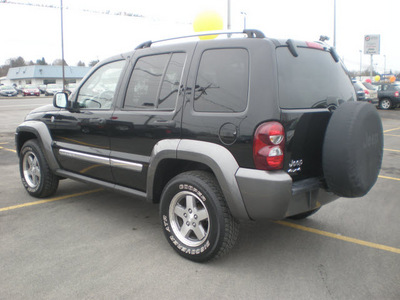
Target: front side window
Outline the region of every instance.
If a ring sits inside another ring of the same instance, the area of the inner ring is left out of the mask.
[[[130,79],[124,105],[125,109],[165,110],[167,111],[174,110],[179,92],[186,55],[185,53],[169,53],[143,57],[137,61]]]
[[[201,59],[196,81],[194,100],[194,110],[200,112],[241,112],[245,110],[247,106],[249,78],[249,57],[248,52],[244,49],[213,49],[204,52]]]
[[[104,109],[106,110],[111,108],[112,103],[118,82],[122,71],[125,65],[125,61],[121,60],[107,64],[101,67],[93,73],[80,89],[77,99],[80,108],[97,109]]]

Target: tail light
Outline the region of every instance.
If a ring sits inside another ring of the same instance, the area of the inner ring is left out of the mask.
[[[283,168],[284,154],[285,137],[283,125],[278,122],[273,122],[267,122],[260,125],[257,129],[254,135],[253,146],[253,157],[256,169],[267,170],[278,170]]]
[[[371,93],[367,90],[364,90],[365,94],[368,95]]]
[[[395,93],[395,97],[399,97],[400,94],[399,91],[396,91]]]

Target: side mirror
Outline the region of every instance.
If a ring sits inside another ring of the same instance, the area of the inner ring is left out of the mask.
[[[53,98],[53,105],[58,108],[68,108],[68,94],[64,92],[59,92],[55,94]]]

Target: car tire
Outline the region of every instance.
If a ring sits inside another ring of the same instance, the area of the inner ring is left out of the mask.
[[[297,220],[301,220],[306,218],[314,214],[319,211],[321,207],[318,207],[318,208],[302,213],[288,217],[288,219]]]
[[[379,107],[384,110],[388,110],[392,108],[392,104],[390,99],[386,98],[385,98],[381,100],[380,99]]]
[[[168,241],[174,250],[182,256],[192,261],[201,262],[207,261],[213,258],[219,257],[229,251],[234,245],[238,236],[239,226],[237,221],[231,214],[223,196],[223,194],[213,174],[203,171],[189,171],[178,175],[169,181],[165,187],[161,197],[160,214],[164,233]]]
[[[58,176],[54,175],[51,171],[37,140],[33,139],[27,141],[23,146],[20,153],[19,168],[22,182],[25,188],[30,195],[36,197],[41,198],[50,196],[55,193],[58,187],[59,180]]]
[[[341,105],[334,111],[328,124],[324,140],[323,149],[323,170],[328,189],[339,196],[352,198],[364,196],[372,187],[376,181],[381,167],[383,152],[383,136],[381,120],[377,111],[374,106],[368,103],[354,102],[348,102]]]

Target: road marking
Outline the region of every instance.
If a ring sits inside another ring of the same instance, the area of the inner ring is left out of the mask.
[[[93,165],[84,169],[80,170],[79,173],[83,174],[95,168],[102,166],[103,166],[105,165],[97,164],[95,165]]]
[[[395,128],[382,131],[384,132],[384,133],[392,131],[400,130],[400,127],[397,128]]]
[[[400,181],[400,178],[397,178],[385,176],[380,175],[377,177],[384,179],[388,179],[393,180]]]
[[[26,107],[28,109],[32,109],[32,104],[25,104],[20,105],[6,106],[0,106],[1,108],[10,109],[18,107]],[[36,103],[39,105],[42,103]]]
[[[398,254],[400,254],[400,249],[392,247],[374,243],[361,240],[332,233],[300,225],[292,223],[285,221],[273,221],[274,223],[300,230],[313,233],[324,236],[344,241],[355,244],[386,251],[391,252]]]
[[[3,150],[16,153],[16,150],[12,149],[5,148],[1,146],[0,145],[0,150]]]
[[[400,152],[400,150],[388,149],[384,149],[384,151],[389,151],[396,152]]]
[[[96,190],[91,190],[83,192],[67,195],[49,199],[46,200],[42,200],[31,202],[26,203],[18,205],[1,208],[0,207],[0,212],[5,211],[13,210],[16,209],[30,206],[47,203],[65,199],[72,198],[76,197],[90,194],[98,192],[104,190],[102,189],[94,189]]]
[[[400,137],[400,135],[390,134],[383,134],[386,136],[391,136]]]

